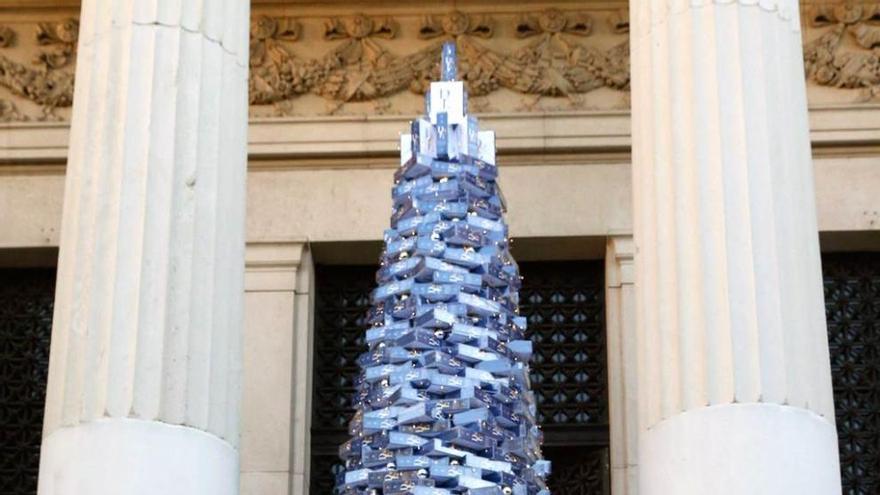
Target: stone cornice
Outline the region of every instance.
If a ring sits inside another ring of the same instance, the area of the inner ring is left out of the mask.
[[[397,142],[394,136],[405,130],[410,116],[341,117],[288,118],[282,119],[255,119],[251,121],[249,131],[249,152],[252,166],[263,160],[314,159],[317,167],[321,159],[356,157],[376,157],[376,162],[364,162],[362,166],[394,166]],[[499,151],[506,156],[528,155],[585,154],[628,154],[630,143],[630,117],[628,111],[608,111],[604,112],[575,112],[544,114],[481,115],[481,123],[497,131]],[[848,147],[880,146],[880,104],[851,105],[814,107],[810,110],[811,138],[815,149],[830,149]],[[67,156],[68,124],[61,122],[0,123],[0,166],[32,164],[41,166],[63,163]]]

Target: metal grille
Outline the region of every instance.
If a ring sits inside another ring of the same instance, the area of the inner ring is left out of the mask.
[[[530,337],[537,343],[531,378],[545,435],[545,455],[555,463],[550,485],[554,495],[609,494],[607,387],[605,344],[603,263],[599,262],[549,262],[545,263],[522,263],[520,267],[525,282],[520,294],[521,313],[528,318]],[[363,338],[365,327],[363,319],[369,306],[369,295],[374,287],[375,268],[362,266],[318,266],[316,272],[316,304],[312,429],[311,494],[326,495],[332,493],[334,470],[342,466],[336,458],[337,445],[346,440],[345,428],[352,414],[353,381],[359,371],[355,360],[365,349]]]
[[[827,318],[843,486],[843,493],[847,495],[875,495],[880,493],[880,253],[840,253],[823,256],[826,314]]]
[[[335,478],[338,473],[344,472],[344,464],[340,460],[336,454],[315,454],[313,451],[311,461],[310,491],[311,495],[330,495],[335,493]],[[313,436],[313,449],[314,451],[314,438]]]
[[[370,294],[374,287],[375,268],[362,266],[322,267],[317,270],[316,312],[314,346],[314,383],[312,432],[338,432],[345,429],[353,413],[352,403],[354,384],[358,371],[357,359],[366,349],[364,337],[366,326],[364,319],[370,303]]]
[[[55,276],[55,270],[0,270],[0,493],[8,495],[32,495],[36,493],[42,425],[48,367],[49,343],[51,331]]]
[[[565,447],[557,448],[549,447],[544,449],[545,456],[553,460],[553,470],[549,479],[549,483],[554,495],[587,495],[610,494],[610,479],[608,474],[609,458],[609,451],[607,447],[593,448],[579,448]]]
[[[539,420],[548,435],[556,431],[577,431],[570,426],[607,425],[607,389],[604,310],[604,290],[602,264],[587,262],[526,263],[521,267],[525,282],[520,294],[520,313],[528,318],[528,334],[535,344],[536,350],[532,366],[531,381],[539,406]],[[604,427],[597,431],[608,430]]]
[[[521,293],[521,312],[528,317],[533,338],[538,344],[532,377],[547,438],[545,454],[555,462],[551,483],[555,495],[608,493],[607,405],[602,270],[600,263],[523,263],[524,286]],[[871,495],[880,493],[880,253],[848,253],[823,256],[826,303],[844,491],[848,495]],[[0,270],[0,494],[34,494],[36,489],[55,277],[55,270]],[[336,446],[345,438],[344,428],[351,414],[352,379],[358,371],[354,360],[362,350],[363,317],[373,285],[374,267],[319,267],[316,306],[314,411],[313,422],[312,494],[332,494],[332,468],[339,465],[335,455]]]

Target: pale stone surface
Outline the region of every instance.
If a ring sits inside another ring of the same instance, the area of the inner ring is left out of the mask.
[[[245,295],[245,323],[243,357],[243,372],[241,467],[242,472],[259,471],[287,471],[290,464],[290,416],[292,385],[292,372],[294,297],[293,292],[271,291],[248,291]]]
[[[241,494],[249,495],[307,494],[310,439],[309,434],[311,411],[311,305],[312,263],[307,244],[300,240],[277,240],[249,244],[246,255],[245,298],[244,392],[241,464]]]
[[[42,455],[40,494],[235,494],[238,489],[238,455],[244,255],[247,103],[248,1],[202,2],[93,0],[83,3],[78,53],[77,80],[68,159]],[[72,462],[77,446],[88,451]]]
[[[643,457],[652,461],[640,466],[642,482],[639,493],[643,495],[703,495],[707,493],[763,495],[796,494],[830,495],[841,491],[835,428],[829,421],[805,409],[774,404],[727,404],[696,409],[680,414],[653,427],[641,447]]]
[[[880,168],[880,156],[853,156],[836,158],[826,165],[825,160],[816,160],[815,174],[817,209],[819,230],[823,232],[844,231],[861,231],[874,232],[880,243]]]
[[[703,6],[671,1],[631,4],[633,73],[633,186],[638,298],[639,403],[642,412],[639,455],[640,491],[647,493],[786,493],[829,494],[840,492],[829,357],[825,320],[807,109],[796,2],[707,2]],[[797,443],[789,443],[800,424],[766,412],[784,405],[802,409],[799,414],[817,418],[814,430]],[[756,405],[738,411],[734,418],[708,411],[706,407],[737,403]],[[765,454],[802,460],[808,476],[783,461],[768,463]]]
[[[313,344],[315,281],[313,260],[310,252],[305,252],[297,275],[296,286],[294,332],[294,346],[295,350],[293,376],[294,387],[293,394],[292,417],[293,432],[291,445],[293,461],[291,468],[291,495],[306,495],[310,494],[309,485],[311,440],[310,436],[312,405],[312,396]]]
[[[638,491],[638,438],[639,426],[638,403],[638,381],[637,338],[635,320],[635,269],[633,261],[635,246],[631,235],[612,234],[608,237],[605,260],[606,293],[605,297],[606,339],[607,351],[610,446],[611,492],[617,494],[636,495]]]
[[[243,495],[285,495],[290,493],[290,481],[288,471],[282,472],[242,472],[241,477],[241,489],[240,493]]]
[[[189,427],[127,418],[99,419],[59,430],[46,439],[41,450],[39,493],[46,495],[139,494],[185,494],[236,495],[239,482],[238,463],[238,452],[228,443],[211,434]]]
[[[323,170],[320,162],[292,160],[282,162],[268,170],[255,161],[248,178],[248,239],[307,238],[316,242],[351,240],[379,240],[390,203],[387,193],[392,169],[337,169]],[[511,227],[516,238],[548,236],[554,234],[568,236],[603,236],[618,229],[628,230],[631,207],[629,183],[629,163],[595,162],[587,155],[578,164],[560,165],[541,173],[542,164],[503,166],[502,179],[511,207]],[[8,175],[0,174],[0,248],[58,246],[63,188],[63,169],[54,168],[47,174],[29,167]],[[814,157],[819,231],[825,232],[861,230],[880,232],[880,222],[871,223],[880,189],[880,174],[876,173],[878,156],[869,155],[837,156]],[[518,196],[529,184],[540,183],[542,191],[571,191],[580,180],[590,193],[566,198],[548,198],[533,190],[525,197]],[[341,206],[356,200],[356,194],[373,198],[378,204],[364,204],[356,213]],[[560,206],[566,211],[587,213],[567,216],[553,209]],[[351,182],[353,175],[368,181],[357,185]],[[391,159],[377,161],[387,166]],[[349,233],[342,226],[353,229]]]
[[[29,173],[18,175],[0,175],[0,248],[35,247],[58,246],[60,234],[61,213],[63,200],[64,180],[63,170],[58,169],[54,175]]]
[[[249,182],[248,234],[251,239],[275,238],[281,236],[307,235],[311,241],[341,240],[378,240],[387,224],[391,203],[388,191],[392,183],[393,169],[344,169],[265,171],[252,173]],[[628,167],[624,164],[591,163],[566,165],[502,166],[501,184],[509,206],[509,219],[513,237],[525,237],[587,235],[603,235],[610,230],[629,230],[628,187]]]
[[[411,116],[349,116],[345,117],[262,119],[252,119],[249,126],[248,151],[252,160],[287,160],[295,158],[336,158],[356,153],[358,157],[383,155],[383,163],[394,163],[398,141],[393,138],[406,129]],[[581,111],[564,113],[480,114],[482,126],[496,130],[499,151],[502,155],[526,153],[578,153],[601,156],[628,152],[631,142],[630,134],[631,120],[629,111]],[[845,147],[872,145],[880,141],[880,105],[867,103],[843,105],[823,105],[810,108],[811,140],[816,146],[842,148],[845,154],[857,154],[858,150]],[[69,128],[67,123],[50,122],[37,124],[0,124],[0,161],[15,165],[35,161],[38,167],[63,161],[67,155]],[[322,162],[320,167],[341,166],[338,160],[327,164]]]

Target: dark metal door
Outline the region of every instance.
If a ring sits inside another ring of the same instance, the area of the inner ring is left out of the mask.
[[[539,403],[539,417],[545,433],[545,455],[555,464],[549,483],[554,495],[599,495],[609,493],[607,386],[604,313],[604,275],[602,262],[521,263],[524,285],[520,293],[521,313],[529,319],[529,335],[537,345],[530,379]],[[346,439],[345,428],[352,412],[353,381],[358,371],[355,358],[365,349],[362,338],[365,328],[363,320],[374,284],[375,267],[358,266],[318,266],[316,276],[316,301],[312,443],[311,494],[327,495],[333,493],[333,471],[339,467],[336,457],[337,446]]]
[[[36,491],[48,364],[49,344],[51,331],[55,277],[55,269],[8,270],[0,270],[0,493],[7,495],[34,495]]]
[[[823,256],[823,267],[826,305],[836,417],[836,424],[838,431],[843,487],[844,495],[880,495],[880,253],[838,253]]]

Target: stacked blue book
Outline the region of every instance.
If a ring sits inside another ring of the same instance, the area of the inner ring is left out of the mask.
[[[551,466],[541,455],[542,434],[536,422],[535,396],[530,389],[528,364],[533,347],[524,335],[526,320],[518,314],[518,293],[521,281],[516,263],[510,255],[504,201],[497,184],[494,131],[480,130],[476,119],[468,115],[466,93],[462,81],[456,81],[455,44],[443,45],[441,64],[442,81],[432,83],[426,98],[426,115],[412,122],[412,132],[401,136],[401,164],[395,175],[391,228],[387,230],[366,332],[368,351],[359,357],[360,372],[355,400],[356,413],[349,426],[350,439],[338,449],[346,468],[337,478],[337,493],[348,495],[550,495],[545,482]]]

